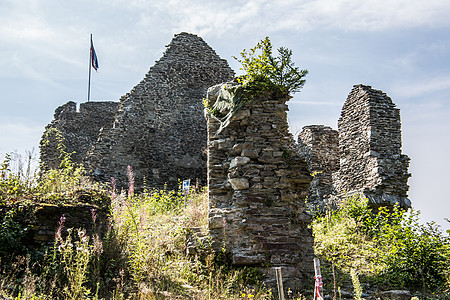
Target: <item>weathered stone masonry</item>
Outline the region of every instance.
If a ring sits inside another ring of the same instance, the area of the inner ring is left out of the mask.
[[[133,166],[137,187],[141,186],[145,176],[147,186],[161,188],[166,184],[171,188],[177,187],[177,179],[199,180],[200,184],[206,184],[206,122],[202,114],[203,107],[201,101],[208,86],[231,79],[234,73],[229,67],[201,38],[191,34],[182,33],[175,36],[163,56],[150,70],[144,79],[128,94],[122,97],[120,103],[108,102],[96,102],[82,103],[78,113],[74,102],[70,102],[56,109],[54,121],[48,125],[41,142],[41,162],[44,169],[59,167],[59,152],[54,137],[46,138],[47,134],[55,127],[61,132],[67,152],[74,152],[72,157],[75,162],[82,162],[97,180],[107,182],[112,177],[116,178],[118,188],[127,186],[127,165]],[[360,193],[369,198],[372,204],[398,203],[404,207],[411,206],[407,197],[408,157],[401,154],[400,114],[391,99],[382,92],[363,85],[356,85],[344,105],[339,123],[339,132],[321,125],[306,126],[299,136],[299,155],[307,161],[310,172],[315,174],[308,197],[308,205],[315,210],[323,210],[327,206],[325,202],[330,198],[339,200],[346,194]]]
[[[111,177],[115,178],[119,188],[127,188],[127,166],[130,165],[134,171],[136,188],[141,188],[145,176],[147,187],[163,188],[166,183],[169,188],[176,188],[178,179],[191,179],[194,183],[197,178],[200,184],[206,185],[206,120],[204,119],[202,99],[206,94],[206,89],[212,85],[230,80],[235,76],[225,60],[220,58],[201,38],[193,34],[183,33],[176,35],[168,46],[162,58],[149,70],[144,79],[127,94],[120,99],[120,103],[94,102],[82,103],[80,113],[76,113],[76,104],[72,101],[58,108],[55,114],[55,119],[47,128],[41,143],[41,162],[44,168],[55,168],[59,166],[57,143],[54,139],[44,147],[45,136],[49,129],[55,127],[61,131],[68,152],[76,151],[72,158],[76,162],[82,162],[95,179],[108,183]]]
[[[339,170],[338,131],[326,126],[320,125],[312,125],[304,127],[298,137],[299,151],[300,155],[306,160],[310,171],[314,177],[310,185],[307,203],[310,211],[322,211],[331,207],[326,207],[327,201],[334,193],[332,174]]]
[[[410,207],[411,204],[407,197],[408,186],[406,181],[411,176],[408,172],[409,160],[408,156],[401,154],[401,123],[399,110],[388,96],[381,91],[373,89],[369,86],[355,85],[343,106],[341,116],[338,122],[339,138],[340,168],[336,175],[335,186],[337,194],[349,193],[358,191],[368,198],[373,205],[397,203],[403,207]]]
[[[40,159],[43,169],[58,168],[60,164],[60,152],[58,149],[58,142],[55,135],[60,134],[62,139],[62,143],[65,147],[65,152],[72,153],[71,157],[73,162],[82,163],[88,151],[96,141],[98,137],[99,130],[104,127],[111,127],[114,120],[114,115],[118,106],[118,102],[93,102],[81,103],[78,113],[75,102],[71,101],[59,107],[55,110],[54,119],[46,128],[40,143]],[[55,132],[55,128],[59,133]]]
[[[313,241],[311,231],[307,227],[311,217],[304,212],[304,201],[311,179],[307,165],[297,154],[292,136],[288,131],[286,102],[290,97],[277,99],[267,95],[245,104],[223,131],[218,134],[219,122],[212,117],[208,117],[208,187],[210,204],[209,225],[209,232],[216,248],[225,247],[231,254],[233,264],[258,266],[264,274],[267,282],[274,284],[274,270],[270,267],[283,266],[283,277],[287,286],[296,289],[309,282],[312,277]],[[220,85],[209,89],[207,98],[210,103],[215,103]]]
[[[411,203],[407,197],[408,186],[406,181],[411,176],[408,172],[409,158],[401,153],[401,123],[399,110],[386,94],[369,86],[361,85],[355,85],[344,104],[338,124],[338,133],[330,128],[315,126],[307,126],[299,136],[300,153],[308,162],[311,172],[319,172],[310,187],[309,202],[314,205],[316,209],[323,210],[331,192],[332,197],[336,202],[348,195],[358,193],[369,199],[371,205],[375,207],[381,205],[391,205],[396,203],[405,208],[410,207]],[[336,139],[337,133],[340,137]]]
[[[94,146],[88,154],[86,162],[87,167],[98,180],[109,181],[110,177],[115,177],[119,187],[127,187],[126,169],[129,164],[134,170],[136,185],[141,187],[145,176],[147,186],[161,188],[166,184],[170,188],[176,188],[178,184],[177,180],[190,178],[194,183],[197,178],[202,185],[206,184],[206,122],[204,118],[202,100],[209,86],[232,79],[235,75],[225,60],[220,58],[200,37],[186,33],[176,34],[168,46],[162,58],[150,69],[145,78],[126,95],[121,98],[113,127],[103,130]]]

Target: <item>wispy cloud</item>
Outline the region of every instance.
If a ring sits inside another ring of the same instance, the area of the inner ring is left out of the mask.
[[[51,86],[60,88],[64,88],[64,86],[58,83],[47,76],[46,77],[46,72],[39,71],[34,68],[31,64],[26,63],[20,59],[17,55],[13,55],[12,65],[16,68],[21,71],[21,77],[30,78],[35,80],[46,84]]]
[[[393,92],[397,94],[402,97],[422,97],[425,95],[446,90],[450,91],[450,75],[445,75],[445,76],[430,78],[426,80],[405,82],[396,83],[392,88]]]
[[[369,30],[380,30],[402,28],[411,28],[427,26],[433,27],[442,26],[448,26],[450,23],[448,16],[450,9],[450,2],[443,0],[432,0],[428,1],[412,0],[368,0],[364,1],[344,0],[318,0],[308,2],[301,6],[305,17],[309,15],[317,20],[313,24],[329,27],[333,27],[348,30],[362,31]]]
[[[235,34],[241,32],[276,32],[281,30],[302,31],[308,31],[318,29],[340,29],[352,31],[374,31],[405,28],[450,26],[450,2],[446,0],[368,0],[364,1],[348,0],[289,0],[271,1],[265,0],[231,1],[224,2],[216,0],[208,1],[194,0],[189,2],[180,0],[158,1],[149,2],[136,0],[131,3],[137,8],[145,10],[149,14],[142,14],[142,18],[155,18],[155,10],[169,16],[166,20],[174,31],[188,30],[204,35],[212,35]]]
[[[39,143],[39,139],[43,129],[41,126],[36,126],[36,124],[26,124],[26,122],[17,120],[17,122],[10,120],[5,120],[3,119],[0,123],[0,135],[2,138],[2,143],[0,146],[0,153],[4,153],[9,152],[16,150],[31,150],[34,146],[34,148],[38,148]],[[15,134],[8,134],[12,132]]]

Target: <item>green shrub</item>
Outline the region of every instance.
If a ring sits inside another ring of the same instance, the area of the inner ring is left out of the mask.
[[[281,46],[278,50],[278,56],[274,58],[272,51],[272,45],[268,36],[266,38],[257,43],[258,44],[247,52],[245,49],[240,53],[241,59],[234,57],[242,65],[241,70],[245,71],[245,74],[238,79],[241,83],[246,84],[254,82],[262,82],[263,84],[259,86],[260,89],[265,87],[270,88],[277,87],[285,94],[299,92],[305,83],[304,77],[308,74],[308,70],[301,70],[297,67],[295,67],[292,61],[292,50]],[[268,78],[268,81],[263,80]]]
[[[445,236],[433,222],[424,224],[419,223],[419,213],[413,211],[408,214],[403,212],[401,222],[388,222],[388,220],[382,225],[382,229],[375,239],[383,250],[380,257],[380,262],[386,266],[379,274],[379,280],[386,284],[393,285],[397,287],[404,287],[415,290],[432,291],[444,290],[450,288],[450,240],[449,235]],[[388,217],[393,214],[386,214]]]
[[[211,116],[215,118],[221,123],[217,133],[220,133],[230,122],[232,118],[242,107],[246,103],[251,101],[256,98],[264,96],[283,97],[288,97],[290,93],[299,92],[305,83],[304,77],[308,74],[308,70],[301,70],[292,63],[292,50],[282,47],[278,49],[279,57],[274,57],[272,53],[272,45],[268,37],[257,43],[257,45],[248,52],[244,49],[241,53],[241,59],[234,57],[242,65],[241,70],[245,70],[245,74],[236,79],[241,85],[224,85],[219,92],[217,99],[214,103],[204,102],[205,107],[209,112]]]
[[[318,215],[313,221],[312,225],[315,242],[315,250],[316,254],[337,266],[348,274],[353,268],[357,273],[364,274],[371,274],[377,266],[376,262],[378,254],[376,243],[365,233],[366,229],[364,224],[371,212],[366,199],[356,195],[346,199],[342,204],[339,210],[329,211],[322,215]]]
[[[13,202],[29,193],[29,189],[31,185],[31,179],[22,177],[20,172],[14,173],[10,170],[11,160],[11,154],[6,154],[4,159],[0,166],[0,203]]]
[[[378,212],[374,213],[367,200],[359,196],[353,196],[346,199],[338,210],[329,212],[322,216],[317,216],[312,224],[313,232],[315,239],[315,250],[316,254],[335,265],[347,274],[352,270],[357,273],[365,275],[367,279],[387,288],[404,288],[426,292],[441,291],[450,289],[450,237],[442,233],[434,223],[420,224],[419,219],[419,213],[412,210],[408,212],[401,209],[397,206],[391,207],[381,207]]]

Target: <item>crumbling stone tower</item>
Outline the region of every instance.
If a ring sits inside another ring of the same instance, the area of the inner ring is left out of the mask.
[[[185,32],[176,35],[168,46],[163,56],[149,71],[143,80],[121,99],[113,125],[100,133],[98,140],[88,154],[85,163],[86,167],[97,180],[108,181],[114,176],[119,187],[127,187],[127,165],[132,166],[134,173],[136,186],[142,186],[145,177],[147,186],[161,188],[166,184],[170,188],[177,188],[177,180],[190,178],[194,183],[197,178],[202,184],[206,184],[206,122],[204,118],[202,100],[209,86],[232,79],[235,75],[225,60],[220,58],[200,37]]]
[[[351,194],[358,192],[367,197],[373,206],[392,204],[396,203],[403,207],[410,207],[411,203],[407,197],[408,186],[407,181],[410,176],[408,172],[409,157],[401,153],[401,129],[400,112],[391,99],[383,92],[364,85],[355,85],[344,104],[338,124],[339,136],[339,150],[340,164],[339,171],[334,174],[334,187],[338,196],[342,197],[344,193]]]
[[[286,102],[290,96],[280,98],[274,97],[269,93],[244,104],[240,111],[235,114],[228,126],[219,133],[220,122],[213,117],[208,117],[208,186],[210,206],[208,231],[216,248],[225,248],[231,255],[233,265],[257,266],[264,273],[266,282],[275,284],[274,267],[281,266],[285,286],[295,290],[311,282],[313,267],[313,239],[311,231],[308,227],[310,216],[304,212],[305,206],[304,200],[311,180],[306,162],[300,158],[295,149],[295,143],[292,136],[288,131]],[[207,99],[211,106],[217,99],[221,85],[209,88]]]

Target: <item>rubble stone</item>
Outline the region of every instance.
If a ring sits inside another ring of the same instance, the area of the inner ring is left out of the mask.
[[[60,155],[61,153],[57,145],[61,143],[67,153],[71,154],[72,161],[76,163],[82,163],[85,156],[88,151],[96,141],[100,130],[105,127],[111,127],[114,120],[114,115],[118,106],[118,102],[109,102],[105,101],[99,102],[88,102],[80,104],[80,110],[77,112],[77,103],[70,101],[55,110],[54,120],[46,127],[40,142],[40,156],[41,166],[44,170],[59,168],[61,161]],[[61,139],[59,142],[56,136],[60,134]]]
[[[408,187],[407,180],[412,175],[408,173],[409,157],[401,153],[401,128],[400,113],[390,97],[381,91],[373,89],[369,86],[361,85],[355,85],[344,104],[338,124],[339,132],[339,150],[340,164],[339,171],[334,174],[334,187],[338,197],[359,193],[368,198],[372,206],[399,204],[403,208],[411,207],[411,203],[407,196]]]
[[[304,201],[311,179],[306,162],[300,158],[295,149],[296,145],[288,130],[286,110],[288,97],[276,98],[268,94],[244,104],[241,110],[246,112],[233,120],[218,134],[219,122],[214,118],[208,118],[208,187],[210,204],[209,235],[218,251],[224,246],[230,254],[234,265],[258,266],[263,273],[268,284],[275,285],[275,280],[273,267],[281,266],[286,287],[296,290],[301,287],[298,283],[308,284],[313,275],[313,237],[308,225],[312,219],[304,211]],[[209,89],[207,100],[212,104],[216,99],[215,91],[219,89],[215,86]],[[226,143],[229,147],[216,147]],[[231,184],[222,184],[227,181]]]

